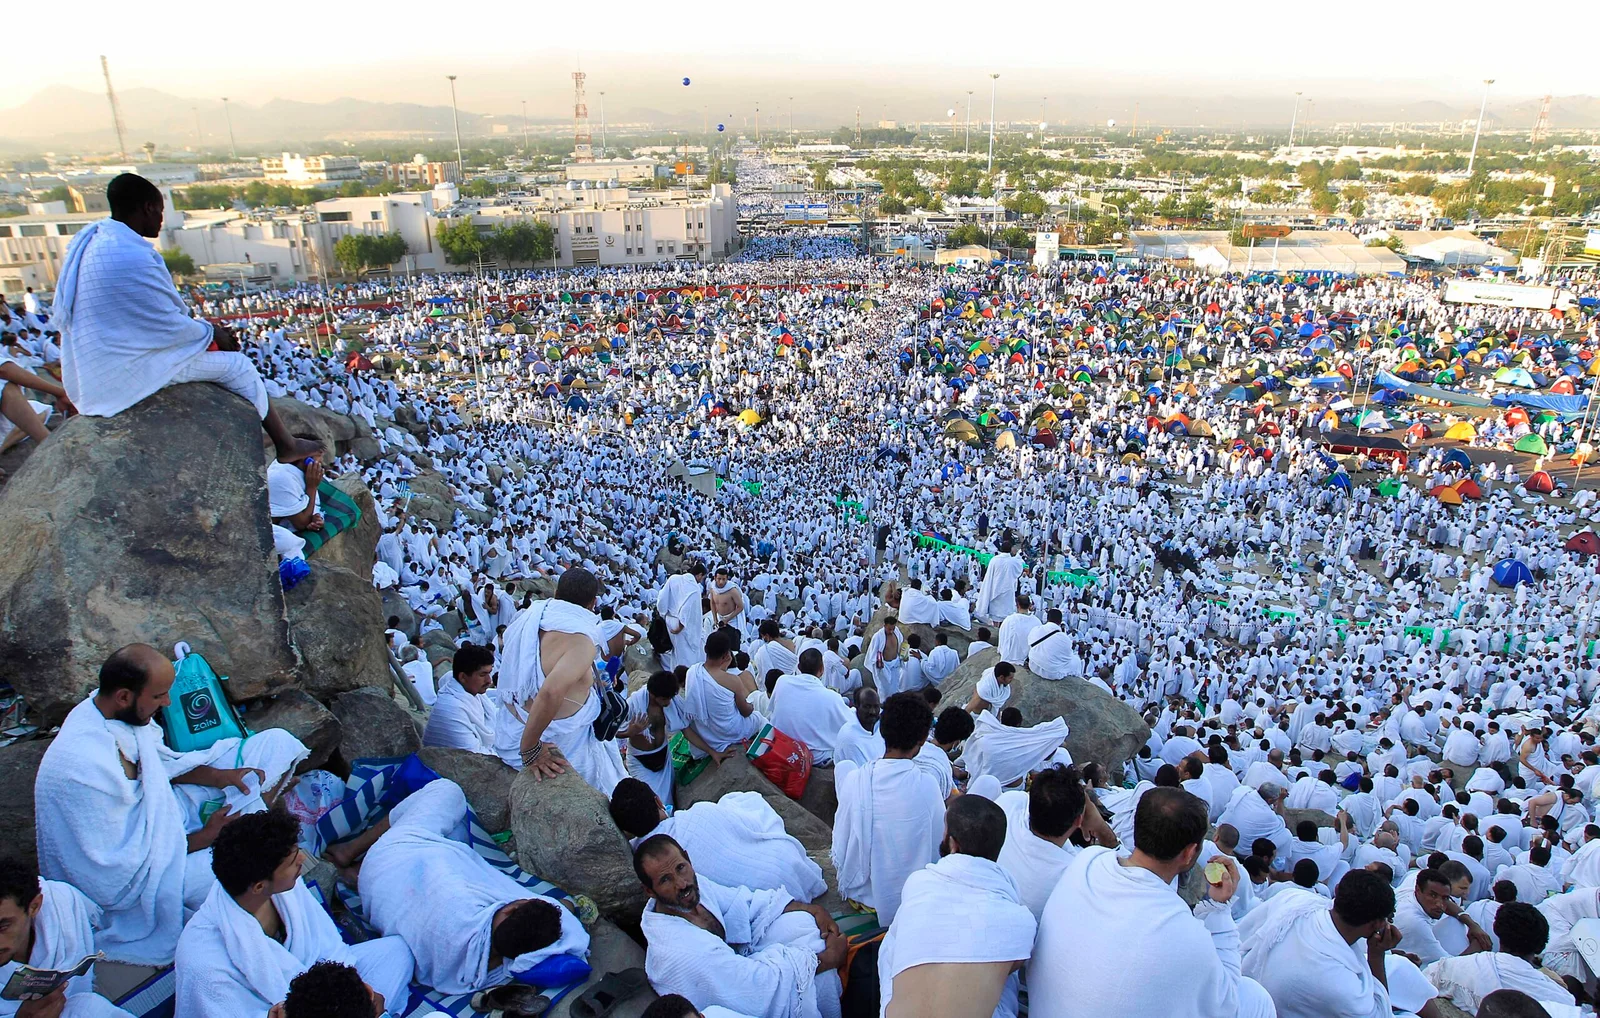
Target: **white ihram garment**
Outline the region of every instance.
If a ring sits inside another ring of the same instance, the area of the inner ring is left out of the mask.
[[[810,902],[827,890],[821,867],[810,858],[801,842],[786,833],[781,818],[758,792],[728,792],[715,802],[701,802],[676,812],[660,822],[651,833],[672,836],[689,855],[697,873],[717,883],[761,889],[781,889],[797,901]]]
[[[800,673],[781,676],[775,685],[769,720],[773,726],[810,747],[815,764],[828,765],[833,761],[834,743],[844,723],[855,720],[853,713],[841,695],[825,686],[820,678]]]
[[[0,967],[0,987],[23,965],[36,969],[61,971],[74,967],[85,957],[95,953],[94,928],[103,918],[100,909],[72,885],[50,880],[40,880],[40,889],[43,899],[40,911],[33,921],[33,946],[26,960],[16,959]],[[61,1018],[132,1018],[131,1014],[93,991],[94,976],[92,971],[67,981],[66,1002]],[[12,1018],[21,1006],[22,1001],[0,1000],[0,1018]]]
[[[944,831],[944,801],[933,778],[913,760],[881,759],[860,767],[836,765],[838,804],[832,842],[832,855],[840,894],[876,909],[880,924],[889,926],[897,910],[906,877],[937,858]]]
[[[986,711],[974,716],[974,731],[964,744],[960,764],[967,769],[970,777],[992,775],[1004,786],[1010,785],[1045,765],[1068,735],[1068,725],[1061,716],[1026,729],[1003,726],[992,713]]]

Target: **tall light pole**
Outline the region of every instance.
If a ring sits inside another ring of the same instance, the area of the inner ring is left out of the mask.
[[[1302,91],[1295,91],[1295,101],[1292,115],[1288,141],[1287,146],[1292,148],[1298,112],[1298,108]]]
[[[991,72],[991,100],[990,123],[988,153],[988,173],[992,175],[993,165],[993,151],[995,132],[995,96],[996,82],[1000,74]]]
[[[450,86],[453,125],[458,157],[458,182],[465,183],[464,164],[459,129],[459,122],[457,110],[455,83],[457,76],[452,74],[447,76]]]
[[[963,150],[965,154],[970,148],[970,133],[973,90],[966,90],[967,100],[966,123],[964,147]]]
[[[601,153],[603,158],[607,147],[606,138],[605,105],[605,91],[600,91],[598,94],[600,98],[600,123],[602,136]]]
[[[794,132],[794,114],[793,105],[794,97],[789,95],[789,130],[792,135]]]
[[[225,119],[227,126],[229,135],[231,158],[236,161],[238,157],[237,152],[233,128],[231,122],[231,114],[229,104],[229,98],[225,96],[221,98],[224,107]]]
[[[528,131],[526,109],[526,100],[521,101],[522,121],[522,126],[524,138],[524,150],[526,154],[529,150]]]
[[[1489,87],[1494,83],[1494,79],[1484,79],[1484,91],[1474,136],[1471,152],[1469,156],[1468,177],[1471,178],[1475,161],[1475,154],[1481,132],[1482,123],[1485,116]]]

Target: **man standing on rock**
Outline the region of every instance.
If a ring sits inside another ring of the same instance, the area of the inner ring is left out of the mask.
[[[976,611],[976,616],[992,621],[1003,620],[1013,613],[1016,602],[1017,584],[1026,567],[1022,559],[1012,553],[1013,544],[1008,540],[1001,544],[1000,553],[994,556],[988,564],[978,593]]]
[[[75,886],[106,913],[95,944],[110,960],[142,965],[170,964],[186,912],[202,905],[213,884],[210,845],[233,816],[266,808],[309,752],[294,736],[278,728],[256,733],[244,741],[223,738],[207,749],[181,754],[168,749],[153,715],[168,704],[175,675],[172,663],[152,647],[135,643],[115,652],[100,669],[98,692],[72,709],[41,762],[34,791],[41,876]],[[181,706],[191,716],[206,705],[192,693]]]
[[[602,640],[598,616],[592,611],[599,594],[598,579],[585,568],[571,567],[558,579],[554,598],[536,601],[519,613],[505,633],[499,688],[500,706],[496,714],[495,751],[508,766],[532,769],[540,779],[563,773],[568,763],[592,786],[606,797],[627,774],[614,739],[598,740],[592,727],[602,708],[596,688],[596,657]]]
[[[718,567],[714,575],[710,594],[714,616],[718,627],[726,626],[731,627],[742,635],[746,635],[745,600],[742,590],[731,578],[730,569],[726,565]]]
[[[666,662],[670,667],[682,666],[691,667],[704,661],[705,632],[702,603],[706,573],[706,567],[696,559],[685,563],[685,571],[670,577],[657,597],[656,607],[665,622],[672,642],[671,662]]]
[[[251,402],[273,442],[279,462],[297,462],[316,453],[316,444],[293,436],[269,403],[265,384],[249,358],[239,352],[239,341],[230,328],[191,317],[151,239],[159,238],[165,213],[162,192],[145,178],[131,173],[115,176],[106,189],[111,218],[92,223],[74,236],[61,266],[52,321],[62,330],[62,379],[73,404],[86,416],[110,417],[123,412],[163,388],[187,382],[213,382]]]

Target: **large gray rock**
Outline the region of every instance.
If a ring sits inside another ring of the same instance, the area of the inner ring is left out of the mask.
[[[835,783],[835,769],[830,767],[813,767],[806,787],[799,801],[801,806],[831,828],[834,822],[838,804]]]
[[[324,699],[354,689],[373,686],[387,691],[392,685],[384,636],[384,622],[380,598],[368,579],[341,567],[323,562],[316,554],[309,561],[310,575],[285,594],[292,635],[305,663],[304,687],[315,696]]]
[[[286,729],[308,748],[310,755],[297,769],[302,772],[322,767],[339,746],[342,732],[340,722],[334,714],[312,697],[300,690],[288,690],[245,714],[243,719],[247,727],[258,732],[273,728]]]
[[[387,620],[392,617],[398,619],[396,627],[406,634],[408,639],[415,643],[418,637],[419,625],[414,613],[405,598],[394,587],[380,592],[380,610],[387,626]]]
[[[74,417],[42,445],[0,492],[0,632],[0,676],[27,697],[32,721],[56,725],[86,692],[107,655],[127,643],[146,642],[168,653],[177,641],[186,641],[225,677],[233,700],[254,699],[298,685],[300,663],[291,642],[267,510],[261,426],[249,404],[217,385],[189,384],[163,390],[113,418]]]
[[[1062,716],[1070,726],[1066,746],[1079,767],[1091,761],[1099,762],[1110,774],[1120,774],[1122,765],[1149,739],[1149,728],[1135,709],[1091,683],[1075,678],[1053,681],[1043,680],[1025,668],[1019,668],[1011,685],[1012,693],[1007,705],[1019,708],[1027,726]],[[940,686],[944,706],[967,704],[982,674],[999,660],[998,650],[991,648],[967,659]]]
[[[316,407],[293,398],[282,397],[270,399],[270,404],[293,434],[313,438],[323,443],[330,457],[341,456],[351,451],[353,443],[358,434],[356,420],[349,415],[336,413],[328,409]]]
[[[36,837],[34,787],[39,764],[52,739],[37,739],[17,742],[0,748],[0,820],[0,858],[22,859],[32,865],[36,862]]]
[[[361,511],[361,517],[354,526],[336,535],[311,556],[311,560],[339,566],[365,578],[370,583],[376,555],[375,550],[377,541],[381,533],[371,491],[359,475],[353,473],[331,480],[333,485],[351,498]]]
[[[1324,811],[1316,809],[1296,809],[1287,807],[1282,810],[1282,815],[1289,832],[1293,835],[1297,829],[1299,823],[1305,820],[1311,820],[1320,828],[1335,828],[1335,819]]]
[[[407,511],[410,516],[429,521],[442,532],[452,527],[459,503],[455,503],[453,493],[447,481],[436,472],[427,469],[409,480],[411,496]]]
[[[510,795],[511,828],[514,833],[518,864],[524,869],[569,891],[589,895],[606,915],[637,917],[646,897],[632,869],[632,853],[627,841],[610,818],[607,799],[570,769],[554,778],[540,779],[530,771],[520,772],[513,782]]]
[[[419,754],[421,761],[437,773],[461,786],[471,807],[486,831],[496,833],[510,829],[510,800],[511,788],[517,772],[502,762],[498,756],[445,747],[424,747]]]
[[[755,791],[762,795],[782,819],[786,832],[798,840],[810,851],[831,849],[832,840],[831,827],[781,791],[756,769],[740,752],[723,764],[712,764],[690,784],[675,789],[678,808],[687,808],[697,802],[720,800],[724,794],[734,791]]]
[[[348,451],[364,464],[369,464],[382,457],[383,451],[373,431],[362,418],[351,416],[357,434],[351,441]]]
[[[338,752],[347,764],[361,759],[399,757],[408,755],[421,749],[421,741],[410,714],[385,691],[371,688],[363,688],[342,694],[333,700],[329,706],[343,728]]]

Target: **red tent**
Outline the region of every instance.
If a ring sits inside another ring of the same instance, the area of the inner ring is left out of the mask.
[[[1529,476],[1523,486],[1528,492],[1543,493],[1552,493],[1555,489],[1555,484],[1550,474],[1546,471],[1540,470]]]
[[[1424,423],[1419,421],[1407,429],[1407,435],[1412,438],[1420,441],[1432,437],[1431,429]]]
[[[1600,536],[1596,535],[1594,531],[1587,530],[1572,535],[1564,545],[1564,550],[1575,552],[1585,555],[1600,555]]]
[[[1575,395],[1575,386],[1572,377],[1568,376],[1563,376],[1552,385],[1550,391],[1556,394]]]
[[[1518,425],[1531,425],[1530,418],[1526,410],[1520,407],[1513,407],[1505,413],[1505,423],[1510,427],[1514,427]]]
[[[1481,489],[1472,478],[1464,478],[1453,484],[1459,494],[1468,499],[1480,499],[1484,496]]]

